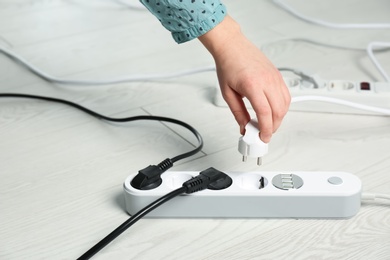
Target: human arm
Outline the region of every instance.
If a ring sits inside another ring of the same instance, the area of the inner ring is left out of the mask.
[[[222,93],[240,127],[240,132],[244,134],[244,128],[250,119],[249,113],[244,104],[242,98],[246,97],[250,102],[258,119],[261,139],[268,144],[272,135],[278,128],[288,110],[290,102],[290,94],[279,72],[261,51],[246,38],[241,31],[239,25],[227,14],[225,6],[218,0],[140,0],[144,5],[158,18],[164,27],[170,31],[176,42],[181,43],[196,38],[206,47],[215,60],[218,78]]]
[[[249,100],[259,122],[260,136],[261,140],[267,143],[269,142],[273,134],[278,128],[288,110],[291,99],[290,94],[286,86],[280,73],[264,54],[243,35],[238,24],[229,16],[226,16],[222,22],[213,29],[198,38],[211,54],[215,60],[218,78],[222,94],[240,127],[241,134],[243,134],[245,126],[249,121],[250,117],[243,100],[244,97]]]

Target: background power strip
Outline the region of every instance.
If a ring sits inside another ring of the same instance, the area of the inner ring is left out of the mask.
[[[284,77],[284,80],[290,91],[291,97],[312,96],[318,96],[335,98],[364,105],[388,109],[390,109],[390,83],[386,82],[360,82],[341,80],[336,80],[326,81],[315,77],[317,85],[315,85],[307,81],[303,81],[298,77]],[[293,102],[290,106],[291,111],[323,112],[332,113],[360,114],[377,115],[383,115],[379,113],[371,111],[363,110],[339,104],[327,102],[319,102],[317,99],[312,101],[298,102]],[[223,100],[220,89],[218,84],[216,84],[216,92],[214,98],[214,105],[221,107],[227,107],[227,103]],[[247,107],[252,108],[248,100],[244,99]]]
[[[220,190],[205,190],[187,195],[182,195],[171,200],[147,215],[147,217],[174,217],[203,218],[207,217],[230,218],[350,218],[360,210],[362,185],[360,179],[350,173],[342,172],[253,172],[243,173],[231,172],[227,173],[232,179],[232,183],[228,188]],[[125,180],[124,189],[126,208],[131,216],[150,203],[179,187],[186,181],[200,173],[196,172],[168,172],[162,175],[162,184],[157,188],[150,190],[138,190],[132,187],[130,183],[136,174],[131,175]]]

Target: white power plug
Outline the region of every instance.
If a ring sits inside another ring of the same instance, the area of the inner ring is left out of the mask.
[[[239,152],[243,155],[243,161],[245,162],[248,156],[257,158],[257,164],[260,165],[262,164],[262,157],[268,153],[268,144],[261,141],[259,134],[258,123],[257,119],[251,119],[248,123],[245,128],[245,134],[239,138],[238,148]]]

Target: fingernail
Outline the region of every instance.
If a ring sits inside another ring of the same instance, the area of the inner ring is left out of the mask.
[[[244,125],[240,125],[240,131],[241,135],[244,135],[245,133],[245,126]]]
[[[269,143],[271,139],[271,136],[269,135],[263,135],[261,132],[260,135],[260,139],[265,143]]]

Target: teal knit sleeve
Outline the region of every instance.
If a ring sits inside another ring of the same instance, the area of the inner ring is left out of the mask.
[[[191,40],[200,36],[212,29],[223,20],[227,13],[226,8],[219,0],[139,0],[153,15],[157,17],[164,27],[172,33],[172,36],[177,43],[182,43]]]

